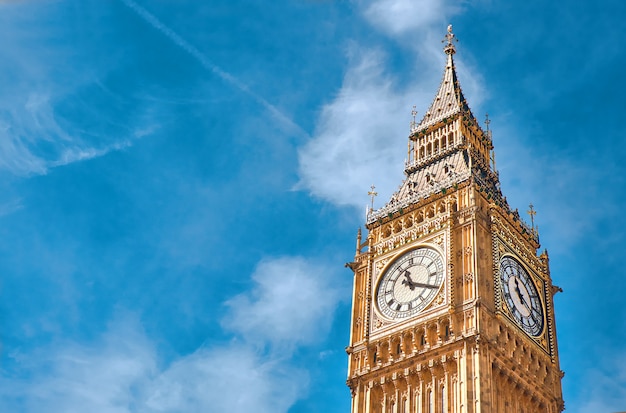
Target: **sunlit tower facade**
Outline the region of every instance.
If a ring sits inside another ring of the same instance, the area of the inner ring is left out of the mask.
[[[354,272],[350,343],[348,347],[348,383],[352,396],[352,413],[534,413],[538,412],[557,413],[564,409],[554,316],[553,295],[560,289],[552,284],[547,251],[539,252],[539,237],[535,226],[524,223],[516,210],[511,209],[501,191],[495,164],[491,132],[479,125],[462,93],[454,65],[455,37],[450,26],[444,40],[445,66],[443,77],[435,98],[420,122],[411,123],[404,182],[381,209],[368,211],[365,237],[359,229],[355,258],[348,265]]]

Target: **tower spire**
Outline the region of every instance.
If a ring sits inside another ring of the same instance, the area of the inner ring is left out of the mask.
[[[449,25],[445,36],[442,42],[445,43],[443,50],[447,56],[447,60],[441,84],[437,94],[433,102],[421,121],[417,126],[417,130],[422,130],[436,124],[462,112],[468,112],[468,115],[473,118],[461,89],[458,81],[454,63],[453,56],[456,52],[455,44],[458,40],[452,31],[452,25]]]
[[[488,197],[500,203],[501,196],[498,177],[490,167],[492,159],[489,152],[492,148],[490,135],[483,131],[470,109],[464,96],[456,73],[453,56],[456,52],[455,45],[457,39],[450,24],[443,40],[446,59],[442,80],[431,104],[419,123],[415,123],[416,109],[412,113],[411,131],[408,141],[408,153],[404,171],[407,178],[384,207],[377,211],[368,214],[368,222],[372,222],[382,217],[388,216],[390,211],[400,211],[411,204],[426,198],[435,193],[445,194],[451,188],[457,189],[462,182],[477,180],[482,191],[489,191]]]

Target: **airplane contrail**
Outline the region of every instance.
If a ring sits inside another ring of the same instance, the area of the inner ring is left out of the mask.
[[[251,97],[265,108],[282,123],[297,131],[301,135],[308,137],[308,133],[276,107],[261,96],[256,93],[232,75],[213,63],[196,48],[171,29],[164,24],[144,8],[132,0],[121,0],[125,5],[137,13],[143,20],[162,33],[178,46],[193,57],[206,69],[212,72],[225,81],[244,93]]]

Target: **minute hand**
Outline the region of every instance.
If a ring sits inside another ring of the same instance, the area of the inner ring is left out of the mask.
[[[438,285],[428,284],[416,282],[413,282],[412,284],[417,287],[427,288],[431,288],[434,289],[439,287]]]

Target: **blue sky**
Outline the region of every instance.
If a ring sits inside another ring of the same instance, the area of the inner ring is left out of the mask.
[[[352,272],[342,266],[353,258],[356,229],[363,224],[369,186],[375,183],[380,207],[401,182],[412,104],[423,114],[437,89],[445,61],[440,40],[451,22],[459,39],[456,58],[461,85],[477,118],[489,114],[503,190],[511,205],[525,212],[530,201],[535,205],[542,244],[550,253],[553,280],[565,290],[556,297],[557,325],[567,412],[608,412],[626,410],[626,324],[624,252],[626,151],[624,117],[626,87],[623,81],[626,3],[620,0],[570,1],[566,5],[541,1],[327,0],[257,2],[178,0],[0,0],[0,412],[348,412],[350,396],[345,381]]]

